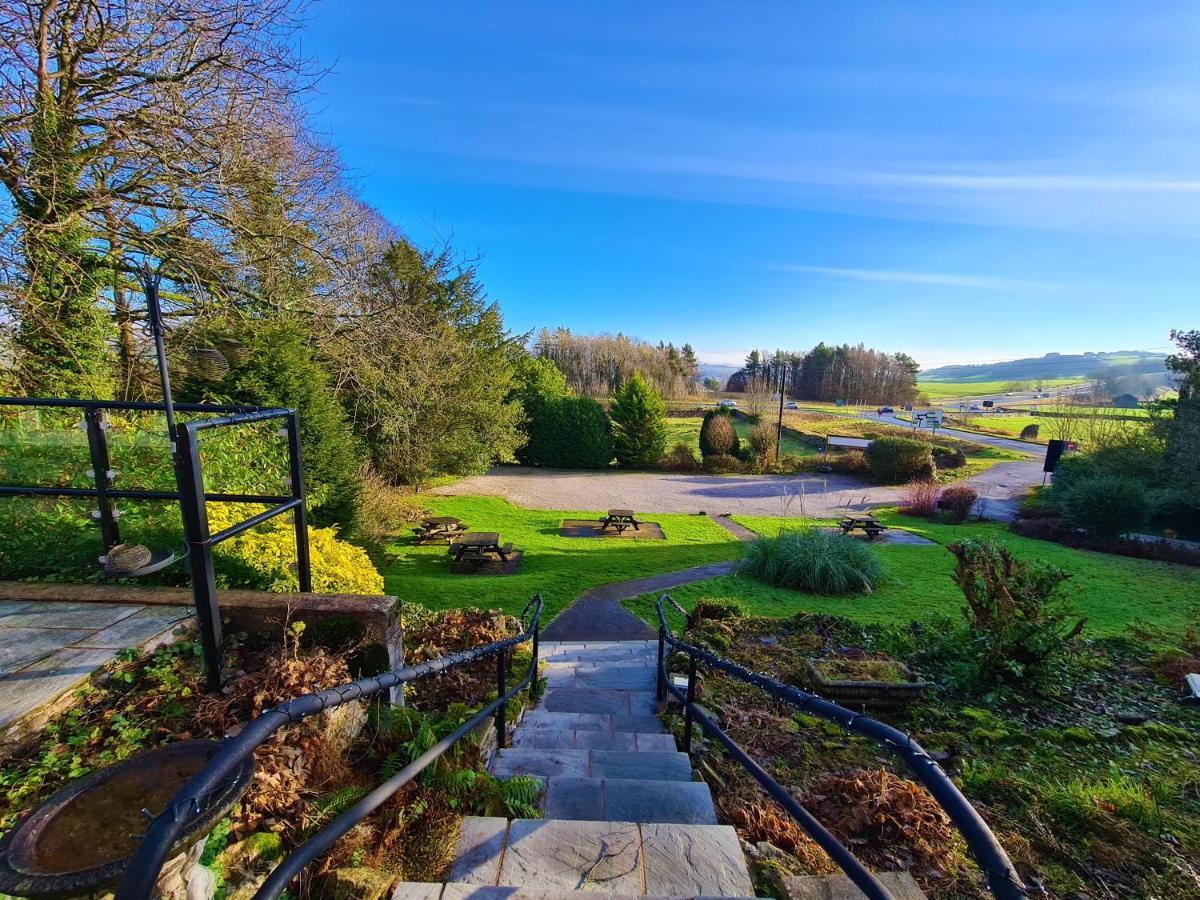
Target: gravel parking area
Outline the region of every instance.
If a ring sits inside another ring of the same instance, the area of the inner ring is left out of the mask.
[[[502,466],[480,476],[469,477],[431,492],[435,494],[501,496],[522,507],[540,509],[593,510],[624,506],[647,514],[656,512],[734,514],[828,518],[847,510],[895,504],[902,498],[903,488],[869,485],[845,476],[715,476],[694,474],[572,471]],[[994,519],[1011,519],[1018,498],[1034,485],[1041,483],[1041,463],[1032,460],[999,464],[963,482],[976,490],[984,501],[984,515]]]

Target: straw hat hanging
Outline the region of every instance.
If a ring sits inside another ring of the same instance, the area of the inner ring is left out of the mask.
[[[119,577],[129,575],[146,566],[151,562],[152,554],[150,550],[143,545],[122,543],[109,550],[104,560],[104,568],[110,576]]]

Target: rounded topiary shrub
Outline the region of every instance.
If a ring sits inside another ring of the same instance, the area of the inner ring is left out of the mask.
[[[683,442],[676,442],[667,452],[659,462],[659,467],[665,471],[692,472],[700,469],[700,461],[697,457],[694,450],[687,444]]]
[[[711,473],[734,473],[743,472],[744,464],[738,457],[725,454],[711,454],[704,457],[703,466],[704,470]]]
[[[740,442],[736,431],[733,426],[731,413],[725,407],[707,412],[703,418],[699,438],[700,453],[706,457],[714,455],[723,456],[736,456],[740,449]]]
[[[946,488],[941,494],[938,502],[943,512],[955,522],[964,522],[970,514],[977,499],[977,492],[969,487],[959,485]]]
[[[882,563],[871,548],[859,540],[823,530],[804,529],[784,532],[775,537],[762,537],[744,546],[739,573],[773,585],[814,593],[834,595],[871,592],[884,576]]]
[[[1092,537],[1105,540],[1117,538],[1124,533],[1141,527],[1146,520],[1148,512],[1147,494],[1143,485],[1131,479],[1118,476],[1099,476],[1077,480],[1063,493],[1062,502],[1068,521],[1074,526],[1082,529]]]
[[[931,449],[927,443],[898,437],[884,437],[876,440],[867,449],[865,454],[871,476],[880,483],[889,484],[907,483],[914,480],[931,478],[935,474]]]
[[[1039,423],[1032,423],[1023,427],[1019,435],[1020,439],[1033,441],[1038,439],[1040,428]]]

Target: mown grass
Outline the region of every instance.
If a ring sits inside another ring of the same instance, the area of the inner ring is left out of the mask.
[[[381,567],[387,593],[432,609],[468,607],[498,608],[517,614],[534,593],[540,593],[546,603],[547,617],[552,617],[590,587],[735,558],[738,551],[737,539],[705,517],[681,514],[654,514],[644,517],[661,525],[666,541],[642,541],[615,539],[565,538],[558,535],[563,518],[599,518],[601,511],[555,511],[523,509],[496,497],[429,497],[426,504],[433,514],[458,517],[474,530],[500,532],[501,540],[524,552],[517,575],[453,575],[445,544],[418,546],[401,536],[387,546],[389,558]]]
[[[960,614],[964,598],[952,579],[954,560],[942,547],[961,538],[990,535],[1006,543],[1019,559],[1053,562],[1073,574],[1066,586],[1072,610],[1087,618],[1086,636],[1119,635],[1136,622],[1179,633],[1200,620],[1200,570],[1183,566],[1095,553],[1010,534],[1002,525],[991,523],[946,525],[880,511],[881,519],[935,541],[940,546],[883,544],[874,547],[884,564],[886,579],[873,594],[848,597],[827,597],[772,587],[741,576],[728,576],[673,589],[670,594],[688,610],[701,598],[737,599],[749,614],[783,617],[804,611],[842,616],[864,623],[901,624]],[[761,534],[775,534],[782,527],[796,526],[796,521],[773,517],[736,516],[736,520]],[[648,621],[655,621],[654,596],[646,595],[627,602],[627,607]]]

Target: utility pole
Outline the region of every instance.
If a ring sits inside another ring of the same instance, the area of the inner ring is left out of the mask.
[[[782,420],[784,408],[784,399],[787,375],[787,366],[781,363],[780,370],[779,397],[779,407],[777,427],[777,438],[775,450],[775,461],[778,465],[780,457],[780,448],[782,440]]]

